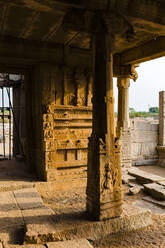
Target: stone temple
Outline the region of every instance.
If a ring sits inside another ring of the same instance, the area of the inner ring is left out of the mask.
[[[136,67],[142,62],[148,61],[165,55],[165,0],[43,0],[0,0],[0,73],[4,73],[24,75],[24,94],[20,86],[13,89],[13,98],[15,113],[17,110],[16,105],[23,105],[23,110],[19,117],[19,137],[21,144],[21,150],[16,152],[24,155],[27,166],[31,171],[35,171],[41,180],[61,182],[70,178],[80,178],[87,175],[86,208],[91,219],[102,220],[122,216],[121,161],[129,167],[132,162],[130,153],[131,149],[131,140],[129,113],[129,102],[128,97],[129,93],[130,79],[136,81],[137,77]],[[118,105],[117,128],[115,125],[113,77],[117,77],[118,95]],[[161,123],[162,138],[158,147],[161,163],[165,160],[164,127]],[[18,92],[23,95],[23,100],[18,99]],[[164,123],[164,116],[162,112],[162,123]]]

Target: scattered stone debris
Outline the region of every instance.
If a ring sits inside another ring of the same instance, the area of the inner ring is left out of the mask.
[[[122,168],[122,183],[125,184],[129,184],[131,182],[135,182],[136,180],[136,178],[128,174],[128,168]]]
[[[132,186],[134,187],[130,187],[129,190],[129,194],[131,195],[135,195],[139,193],[140,193],[141,189],[141,187],[137,186]]]
[[[125,175],[122,175],[122,183],[124,184],[128,184],[128,183],[136,180],[135,177],[131,176],[127,174],[123,174]]]
[[[165,200],[165,187],[163,185],[156,183],[151,183],[149,184],[144,184],[144,190],[147,194],[151,195],[154,199],[161,200]]]
[[[154,199],[153,198],[149,196],[146,196],[142,198],[143,200],[153,204],[159,207],[164,208],[165,208],[165,201],[161,201]]]
[[[165,179],[162,177],[148,173],[137,168],[131,168],[129,169],[128,170],[128,174],[136,178],[137,181],[141,184],[146,184],[151,183],[164,181]]]

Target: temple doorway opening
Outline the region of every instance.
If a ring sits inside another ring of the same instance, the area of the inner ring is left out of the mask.
[[[0,112],[1,122],[1,144],[0,142],[1,149],[0,151],[1,159],[5,159],[11,160],[13,157],[18,158],[24,157],[25,153],[24,145],[25,135],[25,110],[24,83],[24,79],[23,75],[5,74],[0,74],[0,86],[1,94],[0,101],[1,99],[0,106],[1,114]]]
[[[26,121],[25,100],[24,79],[24,75],[18,74],[1,73],[0,76],[0,180],[2,184],[4,180],[7,181],[13,180],[17,181],[21,178],[26,180],[26,176],[28,173],[28,169],[26,163]]]

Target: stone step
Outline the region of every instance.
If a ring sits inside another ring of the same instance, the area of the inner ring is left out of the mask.
[[[35,187],[39,192],[42,191],[42,192],[47,191],[51,191],[49,192],[56,191],[61,191],[70,189],[74,188],[85,187],[87,183],[87,179],[86,177],[84,178],[79,178],[79,180],[75,179],[71,179],[69,178],[67,179],[65,178],[62,180],[59,179],[58,181],[42,182],[38,181],[32,182],[17,182],[13,181],[6,183],[4,183],[0,182],[0,192],[12,191],[17,190],[30,188],[34,188]]]
[[[49,223],[51,226],[52,218],[55,212],[49,208],[44,205],[42,200],[40,196],[35,188],[28,188],[12,191],[0,192],[0,240],[6,243],[12,243],[16,241],[23,242],[25,230],[26,225],[34,223],[38,225],[38,224],[42,223],[43,225]]]
[[[31,243],[41,244],[49,241],[53,242],[54,241],[60,241],[84,238],[90,240],[96,240],[112,233],[132,231],[152,224],[151,212],[145,209],[138,208],[129,204],[124,204],[123,209],[123,213],[121,217],[104,221],[88,221],[85,214],[78,215],[76,214],[52,216],[50,215],[51,219],[43,219],[39,217],[34,221],[26,225],[26,230],[24,243],[28,244]]]
[[[94,247],[87,241],[89,240],[83,239],[76,239],[74,240],[65,241],[57,242],[47,243],[46,246],[47,244],[47,248],[57,248],[55,247],[62,248],[90,248]]]
[[[26,245],[12,245],[6,244],[2,247],[5,248],[47,248],[47,246],[45,245],[39,245],[41,244],[37,245],[38,244],[32,245],[34,244]]]
[[[21,210],[19,208],[16,200],[14,196],[13,192],[9,191],[7,192],[1,192],[0,195],[0,240],[4,241],[5,242],[14,242],[19,233],[24,229],[24,222],[22,216]]]
[[[159,200],[163,200],[161,201],[165,200],[165,187],[163,185],[155,183],[151,183],[149,184],[144,184],[144,191],[155,199]]]
[[[128,183],[136,181],[136,178],[125,173],[126,174],[122,174],[122,183],[124,184],[128,184]]]
[[[55,242],[49,242],[45,244],[37,244],[15,245],[8,245],[1,246],[1,244],[0,243],[0,248],[90,248],[94,247],[87,241],[89,240],[83,239],[76,239],[74,240],[63,241]]]
[[[26,189],[22,189],[13,191],[14,196],[20,210],[32,209],[41,208],[45,208],[45,205],[44,205],[42,200],[36,189],[37,188],[24,188]]]
[[[34,186],[34,183],[30,182],[16,182],[13,181],[9,182],[7,184],[5,183],[0,183],[0,192],[10,191],[17,190],[25,188],[30,188]]]
[[[165,209],[165,201],[161,201],[154,199],[153,198],[149,196],[146,196],[142,198],[143,200],[153,204],[157,206]]]
[[[137,181],[141,184],[145,184],[157,182],[165,181],[165,178],[155,175],[146,172],[137,168],[131,168],[129,169],[128,170],[128,174],[136,178]]]
[[[132,162],[133,167],[134,166],[149,165],[156,165],[158,161],[158,158],[154,159],[146,159],[135,161]]]

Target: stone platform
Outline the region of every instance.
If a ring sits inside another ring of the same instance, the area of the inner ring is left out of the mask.
[[[25,236],[24,243],[42,243],[46,241],[68,240],[78,238],[83,238],[91,240],[96,240],[105,236],[112,233],[133,231],[134,230],[145,227],[152,224],[151,213],[150,211],[135,207],[127,204],[123,206],[123,213],[121,217],[99,222],[91,221],[85,219],[85,213],[80,216],[69,215],[67,216],[52,216],[51,221],[43,226],[42,223],[38,224],[27,224],[26,227],[27,230]]]
[[[135,207],[131,205],[123,205],[123,213],[121,217],[99,222],[93,221],[89,221],[85,212],[65,214],[56,215],[51,208],[45,206],[40,196],[35,188],[27,188],[13,191],[1,192],[0,195],[0,239],[5,244],[9,243],[12,244],[19,239],[19,242],[26,245],[31,244],[45,244],[48,242],[61,241],[77,239],[82,239],[95,240],[103,237],[109,234],[117,232],[125,232],[134,230],[145,227],[152,224],[151,213],[150,211]]]
[[[2,246],[1,242],[0,244],[0,248],[92,248],[93,246],[85,239],[76,239],[74,240],[65,241],[53,242],[49,242],[45,244],[41,245],[35,245],[37,244],[33,245],[34,244],[26,245],[6,245]]]

